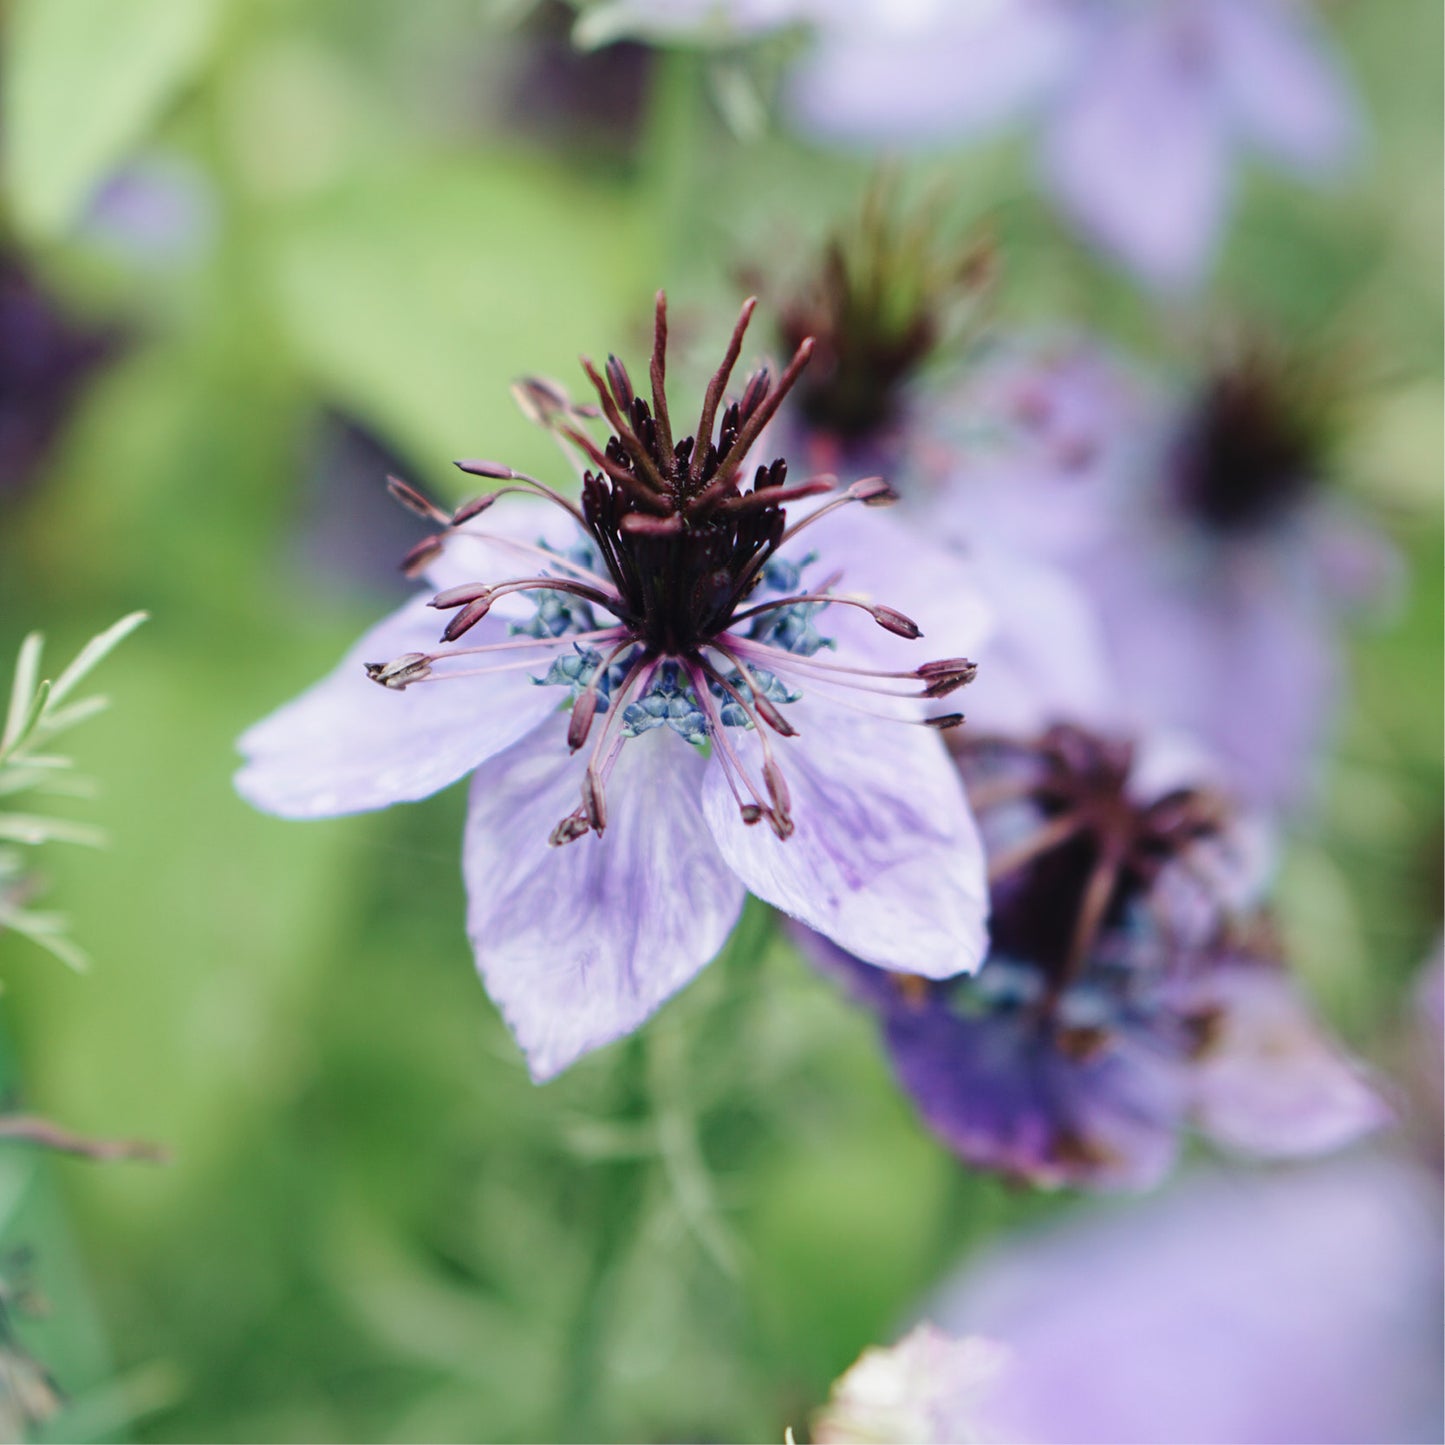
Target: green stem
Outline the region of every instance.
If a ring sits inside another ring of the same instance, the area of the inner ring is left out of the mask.
[[[593,1250],[569,1336],[564,1380],[558,1401],[558,1441],[593,1441],[604,1436],[597,1419],[597,1402],[602,1382],[606,1345],[628,1244],[644,1197],[651,1161],[641,1157],[599,1163],[596,1175]],[[620,1098],[613,1119],[624,1124],[645,1119],[647,1111],[645,1044],[639,1035],[624,1044],[619,1069]]]

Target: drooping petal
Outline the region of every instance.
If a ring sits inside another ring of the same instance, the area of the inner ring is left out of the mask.
[[[990,1007],[960,999],[959,992],[1015,972],[1009,964],[990,961],[977,981],[938,987],[865,964],[810,930],[794,927],[793,936],[810,964],[839,981],[856,1000],[880,1014],[895,1070],[928,1126],[966,1162],[1047,1188],[1069,1185],[1106,1189],[1144,1189],[1160,1181],[1177,1153],[1176,1134],[1186,1102],[1182,1070],[1169,1050],[1123,1032],[1085,1053],[1067,1051],[1031,1007]]]
[[[1307,174],[1321,175],[1345,161],[1359,141],[1361,124],[1356,101],[1342,67],[1319,27],[1311,24],[1303,6],[1255,0],[1207,0],[1209,34],[1218,51],[1217,65],[1237,126],[1249,140],[1281,162]]]
[[[427,596],[417,597],[362,637],[331,674],[246,732],[237,744],[247,760],[235,778],[237,790],[257,808],[287,817],[312,818],[369,810],[424,797],[450,784],[533,729],[559,706],[559,690],[534,684],[532,670],[520,669],[483,676],[416,683],[401,691],[387,690],[368,679],[364,666],[435,648],[445,622],[444,615],[427,606]],[[506,622],[487,617],[466,635],[470,645],[508,640]],[[546,672],[545,656],[536,673]]]
[[[976,969],[986,949],[987,894],[983,850],[958,777],[939,736],[926,729],[865,717],[811,694],[787,709],[800,736],[774,743],[791,795],[795,834],[782,841],[764,824],[744,825],[716,753],[703,786],[704,812],[724,858],[753,893],[818,931],[868,963],[936,978]],[[758,777],[761,768],[756,735],[729,728],[728,740]]]
[[[1119,1037],[1088,1058],[1071,1059],[1032,1016],[1019,1014],[963,1020],[940,1006],[917,1011],[895,1008],[886,1030],[897,1073],[931,1128],[968,1162],[1046,1187],[1081,1185],[1104,1189],[1145,1189],[1162,1179],[1174,1160],[1181,1095],[1178,1072],[1164,1056]]]
[[[984,130],[1009,120],[1043,96],[1057,82],[1074,53],[1078,29],[1073,11],[1055,0],[937,0],[899,4],[899,0],[854,1],[836,7],[791,78],[791,106],[805,130],[837,140],[926,142]]]
[[[463,863],[469,894],[468,929],[484,981],[523,1049],[534,1080],[548,1080],[590,1050],[626,1035],[696,974],[721,948],[742,906],[744,890],[723,860],[700,816],[698,796],[706,760],[665,728],[625,743],[607,787],[607,832],[555,848],[547,842],[552,828],[580,804],[581,760],[568,756],[565,719],[559,717],[477,771],[472,787]]]
[[[1140,8],[1100,37],[1099,47],[1051,121],[1043,163],[1050,188],[1089,237],[1155,286],[1178,289],[1198,281],[1212,255],[1225,214],[1229,185],[1229,138],[1213,69],[1190,51],[1190,36],[1179,22],[1189,19],[1175,7]]]
[[[1193,1069],[1194,1109],[1200,1128],[1221,1145],[1249,1154],[1293,1158],[1338,1148],[1390,1121],[1390,1109],[1326,1035],[1285,973],[1261,967],[1240,967],[1226,970],[1205,983],[1206,996],[1217,1010],[1216,1032]]]

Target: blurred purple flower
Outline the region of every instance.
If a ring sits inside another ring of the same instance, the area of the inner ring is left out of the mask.
[[[748,379],[738,402],[723,397],[753,307],[745,306],[692,436],[673,441],[665,390],[666,311],[659,295],[650,408],[614,356],[601,372],[584,362],[612,434],[599,448],[582,427],[595,410],[573,406],[554,383],[520,384],[524,405],[582,459],[580,503],[496,462],[459,464],[506,485],[448,515],[400,482],[392,490],[442,529],[410,554],[432,587],[366,635],[331,676],[244,735],[238,790],[258,807],[290,817],[330,816],[422,797],[473,771],[464,863],[477,964],[540,1080],[557,1073],[585,1052],[631,1031],[719,951],[749,890],[875,964],[943,975],[976,966],[985,945],[982,847],[944,744],[924,722],[923,708],[971,680],[973,664],[957,657],[918,666],[897,656],[919,627],[872,591],[894,587],[944,639],[980,629],[951,558],[877,527],[856,527],[847,514],[892,497],[879,478],[858,482],[790,525],[783,506],[833,490],[832,477],[788,484],[783,460],[759,466],[746,490],[750,453],[810,354],[805,344],[777,380],[765,366]],[[495,521],[491,503],[511,492],[527,494],[510,523]],[[789,561],[776,554],[801,532],[818,548]],[[453,614],[437,646],[435,608]],[[572,756],[591,741],[585,766]]]
[[[1173,728],[1197,738],[1228,766],[1231,790],[1272,807],[1295,801],[1312,778],[1338,690],[1337,616],[1382,587],[1394,567],[1389,548],[1323,486],[1333,402],[1327,386],[1259,348],[1227,356],[1190,391],[1147,384],[1127,362],[1085,341],[1044,340],[1005,347],[937,410],[940,433],[931,456],[919,447],[929,528],[986,554],[997,547],[1048,562],[1086,598],[1098,621],[1113,687],[1112,723],[1128,732]]]
[[[121,338],[115,328],[91,328],[67,317],[18,257],[0,258],[0,496],[19,490],[35,478],[90,376],[119,350]]]
[[[135,264],[152,268],[170,268],[201,256],[216,227],[216,199],[207,178],[199,168],[176,157],[156,155],[135,162],[109,175],[91,199],[82,225],[85,234]]]
[[[1214,1174],[1196,1177],[1156,1200],[1024,1239],[995,1253],[949,1288],[931,1314],[949,1331],[982,1331],[1006,1343],[1012,1361],[985,1402],[969,1399],[970,1418],[986,1413],[994,1439],[1021,1442],[1218,1442],[1222,1445],[1291,1445],[1295,1442],[1424,1442],[1442,1439],[1440,1179],[1413,1162],[1376,1153],[1273,1175]]]
[[[880,1013],[897,1072],[930,1126],[967,1162],[1039,1185],[1141,1190],[1156,1184],[1172,1164],[1180,1131],[1189,1124],[1231,1150],[1261,1156],[1294,1156],[1337,1147],[1384,1122],[1387,1110],[1349,1064],[1322,1037],[1287,974],[1243,925],[1263,877],[1261,841],[1206,788],[1192,784],[1197,766],[1188,752],[1156,747],[1136,759],[1130,747],[1061,725],[1033,746],[969,739],[956,748],[989,855],[992,913],[990,955],[976,976],[935,983],[886,975],[823,940],[807,940],[810,955]]]
[[[928,142],[973,134],[1024,116],[1036,117],[1042,132],[1042,172],[1046,186],[1087,236],[1152,284],[1173,288],[1198,282],[1212,257],[1228,211],[1238,154],[1251,150],[1308,179],[1324,179],[1348,158],[1358,139],[1356,102],[1328,40],[1295,0],[1107,0],[859,0],[830,5],[824,0],[616,0],[590,10],[580,28],[583,40],[634,32],[660,39],[741,39],[790,24],[809,24],[816,37],[791,76],[791,106],[803,127],[830,138],[867,142]]]

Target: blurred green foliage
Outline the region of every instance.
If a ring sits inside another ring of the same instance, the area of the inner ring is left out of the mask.
[[[852,211],[869,168],[774,134],[742,143],[720,119],[716,87],[700,60],[668,54],[646,73],[638,134],[626,145],[597,125],[539,132],[559,97],[523,83],[519,46],[475,2],[358,0],[15,0],[2,53],[4,208],[10,233],[74,310],[124,321],[130,348],[93,388],[28,495],[0,498],[0,657],[37,626],[63,651],[133,607],[154,615],[110,667],[115,709],[76,746],[106,790],[88,809],[114,837],[110,853],[45,860],[56,894],[98,962],[85,980],[47,966],[3,938],[10,1081],[34,1108],[93,1133],[145,1134],[175,1151],[169,1168],[40,1162],[5,1153],[0,1243],[29,1242],[52,1315],[25,1333],[71,1397],[57,1439],[781,1439],[864,1344],[886,1336],[942,1267],[999,1229],[1059,1206],[965,1174],[922,1130],[890,1081],[870,1024],[803,967],[758,908],[726,956],[636,1038],[536,1090],[474,975],[462,924],[460,795],[340,822],[297,826],[253,814],[230,791],[235,736],[323,670],[395,593],[392,578],[327,553],[326,536],[370,506],[381,477],[351,475],[318,497],[317,456],[327,413],[343,413],[410,461],[412,481],[456,496],[449,458],[478,453],[545,470],[555,458],[509,403],[507,383],[523,370],[574,380],[577,351],[638,353],[652,289],[670,288],[683,371],[714,346],[742,264],[786,275],[805,244]],[[1280,905],[1298,963],[1348,1036],[1376,1052],[1440,921],[1441,14],[1433,0],[1333,7],[1374,116],[1373,154],[1358,179],[1334,197],[1252,182],[1212,306],[1270,321],[1302,344],[1348,347],[1363,380],[1342,479],[1394,537],[1410,565],[1399,607],[1355,639],[1355,669],[1320,823],[1292,842]],[[1100,326],[1171,365],[1189,352],[1193,318],[1158,314],[1070,243],[1029,192],[1023,146],[1009,141],[917,166],[917,182],[946,178],[958,216],[989,215],[1003,247],[1003,321],[1060,314]],[[188,167],[202,203],[193,234],[161,262],[130,259],[87,220],[90,195],[117,163],[159,150]],[[407,537],[401,516],[376,523],[399,556]]]

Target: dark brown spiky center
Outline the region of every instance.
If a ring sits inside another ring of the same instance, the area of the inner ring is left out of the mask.
[[[720,367],[709,382],[695,432],[674,441],[665,388],[667,327],[665,307],[659,303],[651,371],[652,404],[636,393],[624,364],[613,355],[602,372],[583,361],[612,432],[602,448],[573,426],[561,428],[594,464],[583,478],[581,517],[621,601],[613,610],[650,653],[687,657],[725,631],[761,577],[764,565],[783,539],[787,526],[784,503],[832,489],[832,478],[818,478],[787,488],[787,465],[781,458],[757,467],[747,487],[742,469],[748,453],[809,359],[813,344],[803,341],[776,385],[766,364],[748,378],[740,398],[724,403],[724,395],[754,307],[751,301],[743,309]]]
[[[1288,513],[1312,488],[1319,474],[1321,448],[1315,430],[1302,408],[1293,403],[1282,386],[1259,367],[1250,365],[1214,375],[1204,388],[1178,439],[1176,466],[1182,504],[1189,513],[1214,532],[1236,536],[1266,527]]]
[[[816,359],[799,386],[798,407],[809,424],[846,442],[859,442],[899,419],[905,388],[946,340],[956,339],[960,311],[982,298],[993,278],[993,249],[986,237],[949,235],[936,203],[899,212],[895,187],[885,179],[871,188],[853,225],[824,244],[813,275],[780,312],[780,330],[785,344],[795,347],[804,336],[816,338]]]
[[[966,778],[993,754],[1008,752],[1025,770],[1016,781],[981,782],[969,792],[981,814],[991,807],[1028,800],[1041,818],[1036,832],[990,857],[993,945],[1000,954],[1035,965],[1047,976],[1053,997],[1079,975],[1104,931],[1122,922],[1129,908],[1152,888],[1162,869],[1197,843],[1218,833],[1226,819],[1220,799],[1201,790],[1179,789],[1146,804],[1130,798],[1127,789],[1134,758],[1132,745],[1094,736],[1074,726],[1056,726],[1034,745],[1004,745],[987,741],[962,743],[957,750]]]

